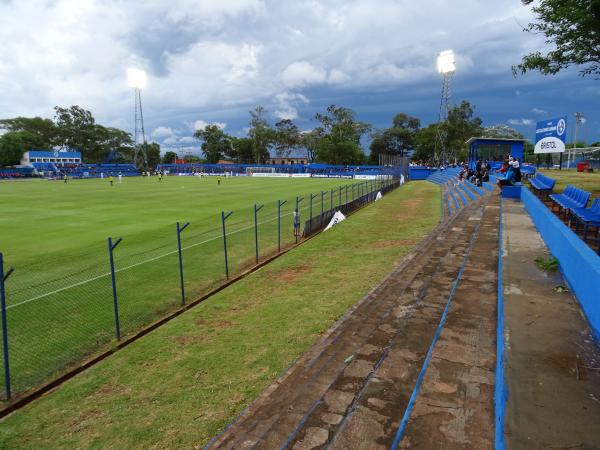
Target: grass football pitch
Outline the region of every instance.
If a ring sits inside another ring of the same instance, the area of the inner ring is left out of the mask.
[[[163,449],[200,448],[229,423],[298,357],[320,339],[336,320],[373,288],[440,220],[440,186],[424,181],[415,181],[395,190],[381,200],[362,209],[330,231],[322,233],[169,322],[68,381],[55,390],[8,416],[0,422],[0,448],[37,449],[92,448],[122,449],[157,448]]]
[[[110,186],[107,180],[73,180],[68,183],[40,180],[0,183],[0,203],[2,207],[0,250],[4,255],[5,267],[15,267],[15,273],[6,281],[10,360],[13,393],[23,392],[49,379],[70,365],[114,341],[115,325],[107,242],[109,236],[124,239],[115,251],[116,281],[119,300],[121,335],[128,335],[182,304],[177,246],[176,221],[191,223],[181,234],[186,295],[188,302],[224,282],[225,277],[221,220],[221,211],[234,211],[226,223],[230,277],[255,264],[254,204],[265,205],[258,213],[259,259],[276,252],[278,247],[278,200],[287,201],[281,208],[281,247],[285,248],[294,242],[292,216],[297,196],[305,199],[299,204],[302,221],[309,219],[310,193],[317,194],[313,201],[313,216],[359,194],[359,183],[341,179],[263,178],[238,177],[223,179],[219,186],[215,177],[167,177],[160,181],[155,177],[127,178]]]

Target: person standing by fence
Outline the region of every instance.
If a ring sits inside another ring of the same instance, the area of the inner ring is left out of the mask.
[[[297,208],[294,211],[293,215],[294,235],[296,237],[300,237],[300,214]]]

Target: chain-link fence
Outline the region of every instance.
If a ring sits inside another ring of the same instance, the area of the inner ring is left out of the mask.
[[[9,400],[52,380],[80,364],[86,359],[171,313],[259,263],[289,248],[327,225],[336,211],[347,214],[376,199],[379,192],[383,194],[399,185],[399,181],[389,178],[354,183],[331,190],[280,200],[274,203],[250,205],[243,210],[225,211],[212,227],[190,223],[176,223],[149,236],[132,234],[124,237],[109,237],[106,242],[83,248],[79,255],[71,255],[68,262],[57,255],[52,266],[41,264],[11,269],[0,253],[0,275],[3,351],[1,370],[4,375],[4,398]]]

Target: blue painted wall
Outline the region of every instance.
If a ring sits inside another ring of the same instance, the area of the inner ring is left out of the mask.
[[[435,171],[434,169],[425,168],[425,167],[416,166],[414,167],[409,167],[409,179],[412,180],[422,180],[426,179],[429,175]]]
[[[600,340],[600,257],[560,220],[527,189],[523,188],[521,192],[521,198],[534,223],[552,254],[558,259],[562,271],[572,291],[576,296],[591,327],[596,338]]]

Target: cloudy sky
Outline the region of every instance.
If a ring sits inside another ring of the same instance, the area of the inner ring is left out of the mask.
[[[453,101],[470,100],[486,125],[508,123],[533,139],[535,121],[580,111],[587,117],[579,135],[590,142],[600,140],[600,81],[578,77],[576,69],[551,78],[532,74],[514,79],[510,69],[526,52],[544,47],[543,38],[521,32],[533,16],[518,0],[151,0],[0,0],[0,118],[19,115],[53,117],[53,106],[77,104],[91,110],[100,123],[133,131],[133,93],[127,86],[125,71],[130,66],[148,71],[148,88],[142,92],[147,136],[167,147],[199,147],[191,136],[196,128],[217,122],[233,135],[243,135],[248,122],[248,110],[259,104],[267,107],[272,123],[281,118],[293,118],[303,130],[315,127],[314,114],[333,103],[353,108],[360,119],[381,127],[387,126],[396,112],[404,112],[419,117],[425,125],[437,119],[441,81],[434,65],[437,54],[444,49],[455,49],[458,68],[453,84]]]

